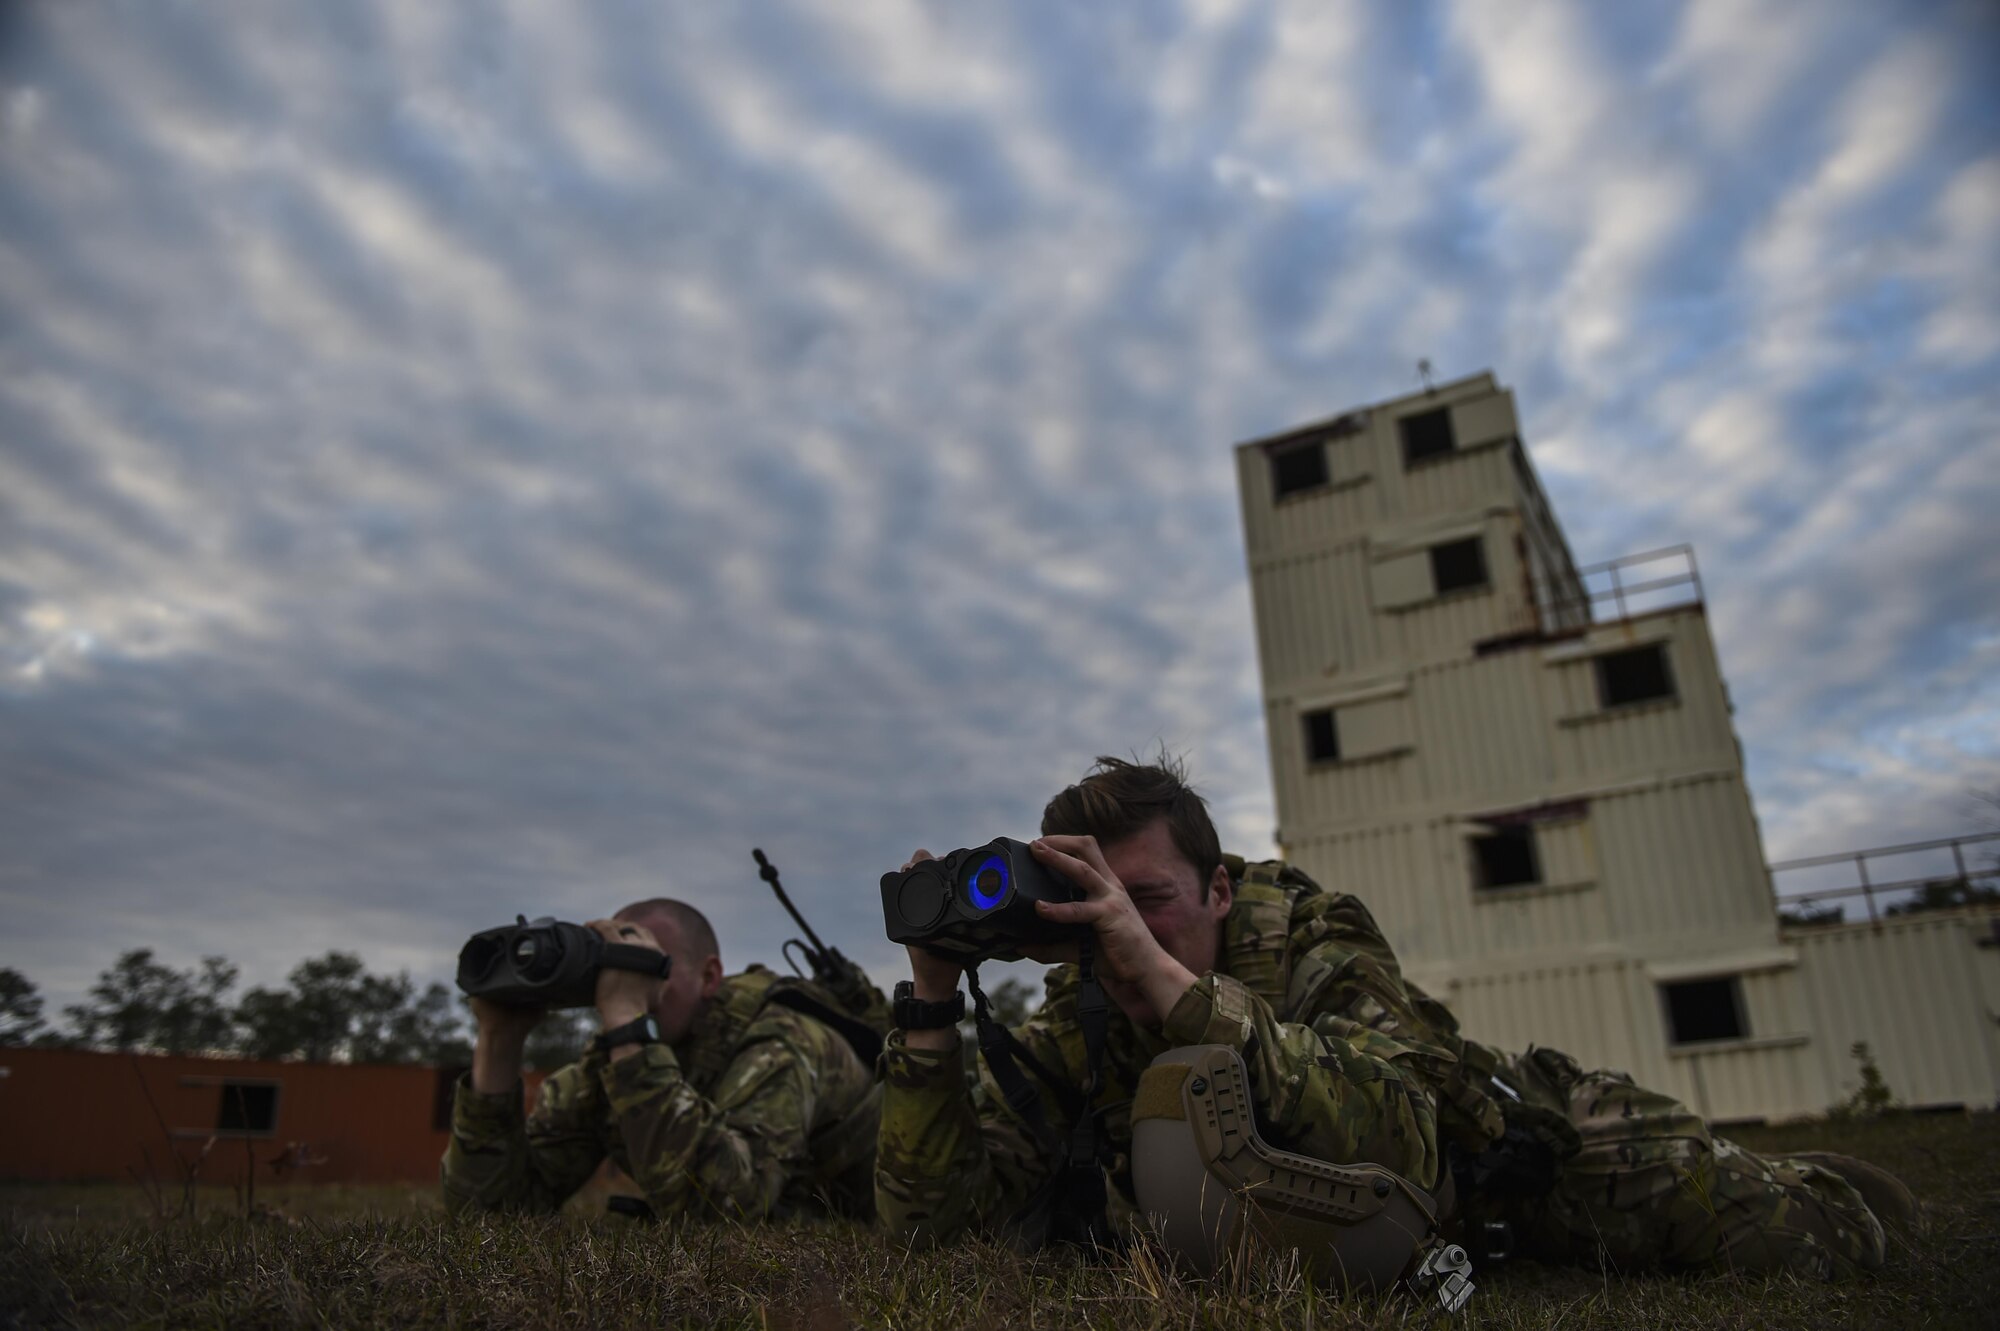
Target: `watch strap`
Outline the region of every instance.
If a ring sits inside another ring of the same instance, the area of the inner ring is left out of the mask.
[[[604,1031],[593,1039],[592,1047],[600,1052],[608,1052],[616,1046],[626,1044],[649,1044],[658,1042],[657,1027],[651,1015],[644,1015],[631,1021]]]
[[[892,1018],[896,1027],[905,1031],[943,1029],[957,1026],[965,1017],[965,996],[963,991],[956,992],[949,1000],[937,1002],[921,1000],[915,997],[913,981],[901,981],[894,987],[892,1007]]]

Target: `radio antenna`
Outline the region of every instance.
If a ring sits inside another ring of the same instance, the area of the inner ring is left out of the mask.
[[[760,848],[753,848],[753,856],[759,867],[759,876],[771,886],[783,907],[806,935],[817,952],[825,955],[828,950],[791,901],[780,882],[779,872]]]

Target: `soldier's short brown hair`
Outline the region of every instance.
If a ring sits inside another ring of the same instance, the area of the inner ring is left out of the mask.
[[[713,929],[706,917],[696,908],[679,900],[667,898],[654,898],[630,904],[617,912],[615,918],[622,921],[642,921],[644,916],[663,914],[672,919],[690,955],[689,961],[699,963],[712,956],[719,957],[719,946]]]
[[[1119,840],[1143,830],[1157,819],[1165,819],[1174,845],[1199,873],[1202,899],[1207,900],[1210,880],[1223,861],[1219,838],[1202,797],[1188,784],[1182,761],[1163,750],[1155,762],[1144,764],[1101,755],[1084,778],[1060,792],[1045,807],[1041,827],[1043,835],[1091,835],[1101,843]]]

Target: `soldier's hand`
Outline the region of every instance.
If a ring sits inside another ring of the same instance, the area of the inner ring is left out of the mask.
[[[545,1010],[496,1003],[480,997],[473,997],[469,1001],[480,1039],[490,1039],[500,1046],[519,1050],[547,1014]]]
[[[470,1074],[473,1090],[489,1094],[501,1094],[513,1091],[519,1081],[527,1038],[547,1014],[541,1010],[498,1004],[482,998],[473,998],[469,1001],[478,1027]]]
[[[907,950],[911,961],[913,988],[917,999],[928,1002],[949,1001],[958,988],[964,969],[960,963],[939,957],[920,946],[908,945]],[[919,847],[901,867],[905,873],[919,863],[937,858],[927,850]]]
[[[1031,851],[1043,866],[1067,879],[1082,892],[1084,900],[1069,902],[1036,901],[1037,914],[1054,922],[1090,925],[1095,935],[1099,971],[1109,994],[1132,1015],[1145,1021],[1150,1011],[1151,1024],[1158,1025],[1196,979],[1155,937],[1123,884],[1109,867],[1094,836],[1049,835],[1030,843]],[[1040,949],[1027,952],[1034,959],[1045,960]],[[1073,945],[1065,950],[1073,958]]]
[[[914,997],[924,1002],[948,1002],[958,990],[964,969],[960,963],[937,956],[918,945],[908,945],[906,949],[910,959]],[[915,1049],[945,1050],[956,1045],[959,1035],[955,1029],[906,1031],[902,1034],[907,1047]],[[926,849],[918,847],[900,868],[906,872],[919,863],[937,858]]]
[[[652,1010],[653,1002],[663,981],[637,972],[606,967],[599,972],[595,998],[597,1010],[606,1029],[634,1020]],[[612,943],[661,950],[658,941],[648,928],[633,922],[601,919],[588,922],[588,926]]]
[[[927,1002],[947,1002],[958,989],[964,969],[960,963],[939,957],[917,945],[907,945],[911,964],[914,995],[920,1000]]]

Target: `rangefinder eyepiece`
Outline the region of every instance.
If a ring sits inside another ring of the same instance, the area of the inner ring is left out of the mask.
[[[1019,959],[1021,945],[1063,941],[1085,931],[1081,926],[1050,923],[1037,914],[1033,904],[1039,900],[1066,902],[1080,899],[1080,894],[1067,880],[1043,868],[1023,842],[1000,837],[984,846],[953,851],[944,857],[921,862],[906,870],[884,874],[881,880],[886,931],[891,941],[922,946],[938,955],[965,962]]]

